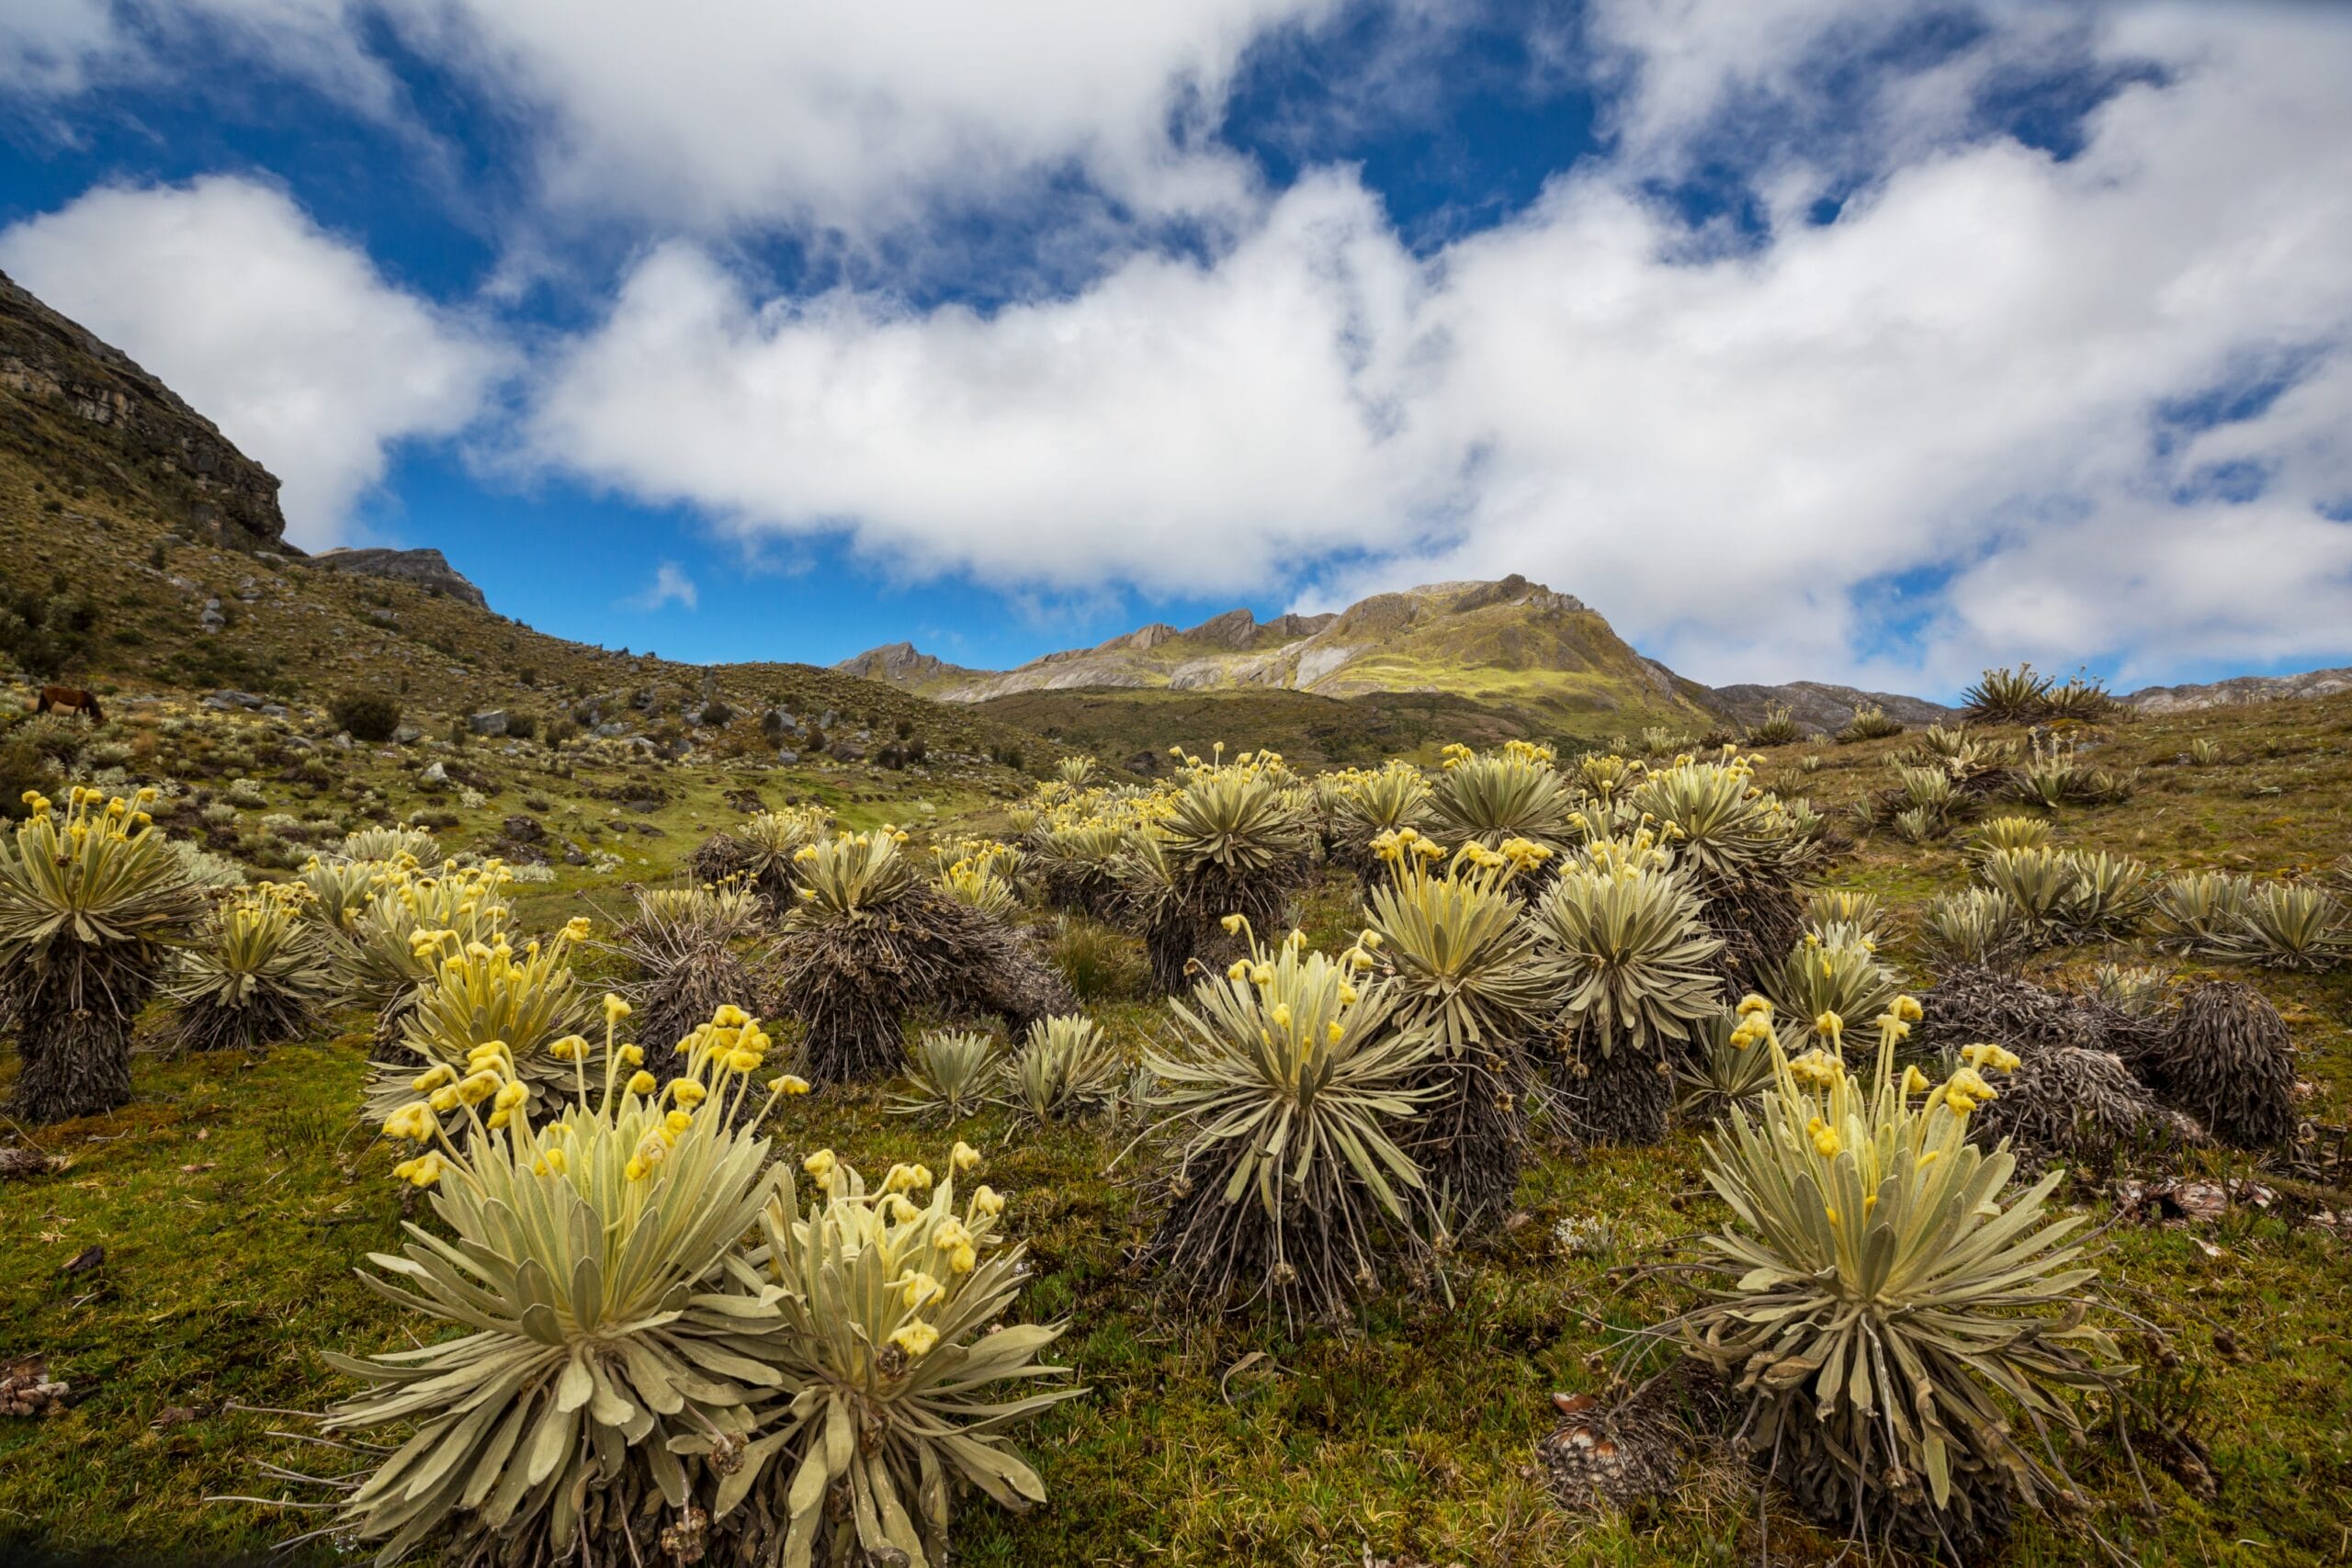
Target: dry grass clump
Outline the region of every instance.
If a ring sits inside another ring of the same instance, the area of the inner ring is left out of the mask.
[[[2259,1148],[2286,1143],[2296,1133],[2294,1046],[2278,1010],[2254,987],[2237,982],[2210,981],[2189,989],[2171,1027],[2149,1045],[2135,1066],[2166,1103],[2190,1114],[2217,1138],[2241,1147]]]
[[[2030,1051],[2000,1085],[1997,1097],[1980,1110],[1971,1129],[1972,1139],[1988,1148],[2007,1140],[2027,1163],[2109,1166],[2132,1156],[2167,1157],[2182,1147],[2205,1142],[2203,1131],[2191,1117],[2165,1108],[2118,1055],[2074,1045]]]

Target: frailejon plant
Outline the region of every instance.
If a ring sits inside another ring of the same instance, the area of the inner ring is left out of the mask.
[[[1979,858],[2005,851],[2033,851],[2049,847],[2052,834],[2052,825],[2046,819],[2010,815],[1993,818],[1983,823],[1972,837],[1971,852]]]
[[[903,848],[906,835],[887,827],[803,846],[797,856],[799,886],[778,948],[777,979],[807,1028],[803,1047],[804,1072],[818,1082],[876,1081],[894,1077],[902,1066],[901,1020],[919,1006],[954,1021],[996,1013],[1016,1029],[1050,1012],[1071,1010],[1068,987],[1022,936],[1000,919],[939,895]]]
[[[1569,788],[1546,751],[1514,741],[1498,752],[1476,753],[1459,744],[1445,748],[1442,769],[1432,785],[1429,805],[1437,833],[1450,842],[1475,840],[1492,851],[1517,838],[1559,852],[1577,837],[1569,821],[1574,803]]]
[[[1196,959],[1224,963],[1231,944],[1219,941],[1221,920],[1237,914],[1253,927],[1273,924],[1306,875],[1313,837],[1305,807],[1290,790],[1278,756],[1245,753],[1232,763],[1188,759],[1189,777],[1163,812],[1131,836],[1114,863],[1122,886],[1122,904],[1145,936],[1156,979],[1172,993],[1187,984],[1188,966]]]
[[[753,1089],[765,1035],[732,1009],[702,1032],[670,1083],[626,1069],[608,1029],[601,1072],[592,1080],[584,1054],[571,1057],[569,1091],[535,1120],[530,1089],[492,1059],[444,1111],[413,1100],[386,1118],[386,1134],[424,1145],[395,1174],[425,1190],[447,1235],[411,1223],[401,1255],[373,1254],[366,1282],[389,1300],[467,1332],[424,1347],[330,1362],[370,1386],[328,1412],[331,1431],[393,1431],[395,1446],[345,1497],[339,1521],[387,1566],[421,1547],[440,1546],[450,1562],[612,1562],[621,1535],[653,1540],[666,1511],[675,1525],[690,1524],[719,1479],[741,1473],[766,1401],[793,1392],[772,1342],[786,1292],[730,1261],[779,1190],[765,1141],[746,1129],[760,1117],[722,1114]],[[767,1087],[766,1104],[803,1086],[783,1077]]]
[[[2070,935],[2077,939],[2125,937],[2136,927],[2151,901],[2155,875],[2146,864],[2133,857],[2101,852],[2073,852],[2076,888]]]
[[[1770,1000],[1758,995],[1745,998],[1736,1009],[1722,1008],[1701,1023],[1697,1050],[1683,1054],[1677,1066],[1677,1110],[1686,1121],[1702,1124],[1721,1121],[1733,1106],[1754,1100],[1774,1084],[1773,1054],[1760,1047],[1774,1032],[1774,1020]]]
[[[1086,1390],[1057,1384],[1068,1372],[1040,1360],[1065,1325],[1002,1324],[1024,1277],[1023,1251],[999,1235],[1006,1201],[983,1184],[958,1204],[956,1176],[978,1165],[978,1154],[959,1142],[938,1179],[922,1166],[895,1166],[875,1192],[829,1149],[803,1161],[817,1190],[803,1211],[788,1170],[763,1221],[763,1244],[746,1272],[777,1295],[778,1321],[764,1333],[756,1359],[775,1366],[785,1385],[763,1413],[763,1428],[716,1491],[718,1529],[742,1541],[752,1561],[801,1568],[812,1562],[899,1562],[915,1568],[947,1568],[956,1490],[966,1484],[1015,1513],[1045,1500],[1043,1481],[1005,1439],[1009,1427]]]
[[[2041,946],[2065,941],[2078,927],[2081,904],[2080,872],[2075,857],[2065,852],[2046,849],[1995,851],[1985,856],[1977,869],[1987,887],[2003,895],[2015,911],[2024,936]]]
[[[709,888],[673,887],[639,890],[635,915],[617,925],[605,949],[623,960],[630,976],[616,987],[632,1007],[650,1066],[659,1074],[676,1071],[675,1047],[699,1022],[733,998],[753,994],[756,982],[752,965],[737,949],[737,939],[758,924],[763,916],[758,897],[739,883]]]
[[[2052,678],[2038,674],[2030,663],[2015,667],[1985,670],[1979,682],[1963,694],[1965,717],[1972,722],[1996,724],[2030,724],[2047,716],[2049,697],[2053,682]]]
[[[1287,1320],[1336,1314],[1394,1277],[1398,1260],[1418,1264],[1428,1247],[1412,1224],[1425,1182],[1396,1140],[1427,1099],[1426,1070],[1439,1049],[1427,1032],[1394,1028],[1390,989],[1367,976],[1374,960],[1360,945],[1335,958],[1308,949],[1301,933],[1267,949],[1243,926],[1250,950],[1230,973],[1200,981],[1190,1004],[1171,1003],[1181,1044],[1167,1055],[1148,1049],[1143,1062],[1158,1082],[1146,1105],[1153,1123],[1154,1180],[1165,1207],[1146,1253],[1191,1303],[1208,1309],[1236,1299],[1279,1305]]]
[[[390,1038],[398,1020],[422,987],[433,980],[436,961],[416,940],[421,933],[449,931],[462,943],[486,942],[501,933],[508,913],[504,890],[508,878],[503,865],[493,862],[478,868],[444,867],[438,874],[388,870],[379,887],[352,921],[350,952],[345,955],[347,985],[358,998],[379,1010],[379,1038]]]
[[[812,805],[776,811],[758,811],[731,831],[716,834],[697,849],[689,864],[697,880],[714,884],[731,880],[764,901],[771,912],[781,917],[793,907],[799,852],[829,836],[833,816],[823,806]]]
[[[2224,953],[2265,967],[2316,973],[2331,969],[2352,956],[2352,926],[2342,905],[2324,887],[2310,884],[2274,882],[2256,886],[2246,898],[2235,929],[2221,944]]]
[[[1508,1213],[1523,1159],[1527,1083],[1546,1028],[1554,991],[1511,881],[1552,858],[1549,850],[1515,839],[1497,852],[1467,844],[1442,874],[1415,864],[1375,889],[1370,901],[1369,926],[1380,975],[1391,985],[1396,1026],[1428,1032],[1439,1050],[1427,1079],[1433,1095],[1408,1128],[1401,1145],[1422,1169],[1450,1227],[1460,1232],[1499,1221]]]
[[[325,930],[347,935],[383,881],[394,871],[387,863],[359,860],[313,858],[305,864],[296,878],[311,895],[311,914]]]
[[[1049,1015],[1032,1023],[1016,1051],[1001,1065],[1002,1084],[1016,1111],[1040,1123],[1072,1120],[1114,1108],[1126,1076],[1126,1066],[1116,1048],[1091,1020],[1078,1014]]]
[[[186,940],[204,908],[202,897],[143,809],[152,794],[127,800],[75,785],[62,812],[36,791],[26,792],[30,815],[0,841],[0,1017],[16,1033],[23,1064],[8,1104],[9,1113],[33,1123],[112,1111],[130,1099],[130,1059],[133,1018],[153,991],[167,953]]]
[[[1690,1039],[1698,1024],[1720,1007],[1720,981],[1710,966],[1723,944],[1704,930],[1697,898],[1670,867],[1666,853],[1643,835],[1629,842],[1600,840],[1561,873],[1533,908],[1532,920],[1555,995],[1555,1025],[1565,1047],[1572,1123],[1579,1135],[1617,1142],[1653,1143],[1662,1139],[1672,1091],[1668,1049]]]
[[[346,862],[372,863],[422,863],[437,859],[433,833],[418,828],[377,827],[361,829],[346,835],[334,852],[333,858]]]
[[[2163,880],[2154,890],[2148,917],[2152,933],[2159,949],[2181,956],[2212,955],[2224,952],[2242,927],[2253,885],[2250,878],[2233,874],[2209,870],[2177,874]]]
[[[1689,761],[1654,773],[1632,794],[1633,805],[1654,820],[1660,841],[1671,850],[1677,864],[1689,878],[1713,886],[1730,886],[1779,874],[1783,865],[1788,838],[1778,801],[1756,784],[1749,761]]]
[[[1354,774],[1343,784],[1334,808],[1333,833],[1340,852],[1358,871],[1370,870],[1373,840],[1408,828],[1423,832],[1435,825],[1429,780],[1419,767],[1393,761],[1377,771]]]
[[[1881,705],[1864,704],[1857,705],[1849,723],[1832,737],[1839,744],[1850,744],[1861,741],[1889,738],[1904,733],[1905,728],[1902,722],[1886,714]]]
[[[305,919],[311,895],[301,883],[263,885],[223,904],[184,952],[166,991],[179,1011],[170,1039],[177,1050],[251,1049],[309,1033],[339,993],[332,953],[319,929]]]
[[[530,942],[518,953],[502,933],[489,942],[463,942],[452,931],[418,932],[414,944],[434,972],[402,1018],[397,1042],[386,1057],[372,1064],[367,1101],[370,1114],[380,1117],[423,1093],[437,1113],[447,1113],[493,1069],[526,1096],[535,1113],[565,1097],[591,1047],[580,1032],[589,1024],[594,1006],[570,964],[571,947],[589,934],[586,918],[577,918],[550,939]],[[623,1049],[628,1066],[643,1063],[642,1049],[631,1044]]]
[[[929,1119],[947,1125],[978,1114],[997,1087],[1001,1052],[992,1036],[970,1031],[926,1030],[909,1049],[903,1089],[886,1102],[892,1113]]]
[[[2046,1213],[2063,1169],[2012,1192],[2015,1162],[2005,1144],[1988,1152],[1968,1140],[1968,1114],[1996,1093],[1983,1074],[2016,1065],[1996,1046],[1971,1047],[1970,1061],[1939,1085],[1896,1065],[1895,1047],[1919,1008],[1905,998],[1879,1020],[1876,1058],[1869,1069],[1849,1072],[1835,1042],[1792,1059],[1771,1040],[1775,1082],[1753,1113],[1736,1106],[1725,1131],[1705,1143],[1709,1183],[1732,1209],[1732,1222],[1702,1244],[1720,1283],[1712,1299],[1673,1323],[1689,1351],[1732,1377],[1747,1405],[1739,1435],[1817,1516],[1864,1537],[1923,1548],[1997,1534],[2012,1501],[2046,1505],[2072,1494],[2053,1441],[2083,1431],[2079,1394],[2112,1391],[2127,1372],[2111,1337],[2085,1316],[2101,1303],[2078,1232],[2086,1217]]]
[[[1883,900],[1875,893],[1853,889],[1819,889],[1807,896],[1803,905],[1806,927],[1817,934],[1829,925],[1848,925],[1871,941],[1879,941],[1886,929],[1887,912]]]
[[[1796,743],[1804,738],[1803,731],[1794,718],[1791,707],[1780,705],[1767,705],[1762,720],[1750,729],[1747,736],[1747,744],[1761,747],[1771,747]]]
[[[2009,896],[1996,887],[1973,887],[1932,897],[1921,907],[1920,942],[1930,956],[1951,966],[1995,967],[2018,955],[2031,944],[2029,930]]]
[[[1827,939],[1808,934],[1778,965],[1761,977],[1761,989],[1785,1021],[1784,1028],[1796,1033],[1823,1038],[1844,1026],[1844,1021],[1877,1016],[1895,998],[1901,988],[1894,974],[1877,960],[1874,945],[1850,930],[1839,930]]]

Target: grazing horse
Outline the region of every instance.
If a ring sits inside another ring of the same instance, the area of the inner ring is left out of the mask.
[[[54,711],[81,714],[97,725],[106,722],[96,694],[86,690],[58,685],[45,685],[41,690],[34,710],[36,714],[46,714]]]

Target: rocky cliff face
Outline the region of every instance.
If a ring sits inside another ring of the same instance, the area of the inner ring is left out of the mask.
[[[479,588],[451,567],[439,549],[338,548],[313,558],[313,565],[329,570],[408,581],[480,608],[488,609],[486,599]]]
[[[0,434],[57,480],[118,486],[128,479],[167,527],[230,547],[291,552],[283,541],[285,522],[277,502],[279,480],[232,445],[212,423],[132,361],[0,274]],[[93,461],[114,472],[88,471]]]

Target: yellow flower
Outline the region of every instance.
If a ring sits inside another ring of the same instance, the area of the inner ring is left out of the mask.
[[[432,1110],[437,1112],[446,1113],[456,1109],[459,1103],[458,1087],[453,1083],[445,1085],[432,1093],[428,1102]]]
[[[1997,1098],[1996,1092],[1974,1067],[1962,1067],[1952,1074],[1947,1081],[1947,1093],[1962,1095],[1978,1102]]]
[[[921,1211],[901,1193],[893,1192],[888,1195],[885,1206],[887,1216],[891,1223],[898,1224],[910,1224],[919,1217]]]
[[[651,1073],[639,1070],[627,1081],[626,1089],[628,1093],[640,1096],[650,1096],[657,1091],[658,1082]]]
[[[626,1163],[624,1168],[625,1177],[632,1182],[644,1180],[650,1173],[650,1168],[642,1158],[633,1155]]]
[[[616,1055],[620,1065],[633,1067],[641,1066],[644,1060],[644,1053],[641,1047],[634,1043],[624,1043],[618,1049]]]
[[[951,1153],[951,1164],[956,1170],[960,1171],[971,1169],[978,1166],[983,1158],[980,1153],[967,1143],[957,1140]]]
[[[510,1082],[498,1090],[493,1100],[493,1108],[503,1112],[521,1106],[528,1100],[528,1089],[522,1082]]]
[[[1250,977],[1253,983],[1261,987],[1272,984],[1276,976],[1272,965],[1261,963],[1253,967]]]
[[[582,1057],[589,1047],[585,1038],[578,1035],[570,1035],[553,1042],[549,1047],[550,1055],[558,1061],[571,1061]]]
[[[459,1081],[455,1087],[458,1100],[469,1105],[478,1104],[497,1092],[503,1081],[495,1072],[477,1071]]]
[[[758,1053],[747,1050],[736,1050],[728,1055],[725,1065],[729,1070],[741,1075],[748,1075],[756,1071],[763,1065],[763,1057]]]
[[[957,1247],[969,1245],[972,1239],[970,1233],[957,1221],[950,1217],[934,1228],[933,1235],[933,1246],[938,1250],[952,1251]]]
[[[1228,934],[1238,934],[1244,925],[1244,918],[1237,912],[1222,918],[1220,924]]]
[[[394,1168],[394,1175],[420,1189],[427,1188],[437,1183],[447,1166],[438,1151],[428,1151],[424,1154]]]
[[[684,1110],[673,1110],[665,1116],[665,1124],[673,1132],[683,1134],[692,1126],[694,1122],[693,1112]]]
[[[1238,982],[1245,980],[1250,973],[1250,965],[1248,960],[1238,959],[1227,968],[1227,976],[1230,981]]]
[[[958,1275],[971,1272],[977,1262],[977,1254],[974,1247],[967,1243],[954,1248],[949,1259],[951,1271]]]
[[[804,1079],[795,1075],[786,1074],[772,1081],[769,1086],[772,1092],[787,1096],[798,1096],[809,1093],[811,1086]]]
[[[1914,998],[1908,995],[1897,997],[1894,1010],[1901,1021],[1907,1023],[1917,1023],[1923,1016],[1922,1005]]]
[[[564,1175],[568,1169],[568,1154],[561,1146],[548,1146],[543,1157],[545,1166],[556,1175]]]
[[[821,1181],[829,1179],[836,1169],[838,1163],[837,1157],[831,1148],[823,1148],[807,1156],[803,1162],[803,1168],[806,1172]]]
[[[716,1010],[712,1021],[720,1028],[741,1028],[750,1022],[750,1019],[743,1010],[732,1004],[724,1004]]]
[[[1001,1215],[1004,1207],[1004,1199],[990,1187],[983,1185],[975,1191],[971,1202],[973,1212],[993,1217]]]
[[[495,1109],[487,1120],[486,1126],[491,1130],[499,1130],[509,1124],[512,1117],[511,1111],[504,1109]]]
[[[920,1358],[929,1352],[937,1343],[939,1337],[937,1329],[928,1323],[918,1321],[903,1325],[890,1336],[889,1343],[897,1347],[910,1358]]]
[[[928,1190],[933,1184],[933,1177],[925,1165],[895,1164],[886,1177],[883,1189],[887,1192]]]
[[[566,940],[577,942],[586,939],[593,929],[591,920],[585,916],[577,916],[567,921],[561,931]]]
[[[1962,1057],[1970,1066],[1980,1070],[1988,1067],[2004,1072],[2013,1072],[2020,1064],[2020,1057],[1996,1043],[1976,1043],[1962,1047]]]
[[[630,1015],[633,1010],[629,1003],[615,994],[607,993],[604,1000],[604,1010],[607,1025],[612,1026]]]
[[[673,1080],[669,1086],[669,1093],[676,1104],[686,1107],[692,1107],[701,1102],[707,1096],[707,1091],[698,1080],[691,1077],[681,1077]]]
[[[423,1142],[432,1137],[435,1123],[428,1104],[413,1102],[395,1111],[383,1123],[383,1132],[390,1137]]]
[[[1901,1091],[1905,1097],[1926,1091],[1931,1087],[1930,1082],[1917,1065],[1906,1066],[1901,1083]]]
[[[1275,1027],[1286,1031],[1292,1026],[1294,1014],[1286,1003],[1278,1003],[1272,1011],[1271,1019]]]
[[[1737,1007],[1737,1014],[1744,1018],[1759,1013],[1770,1015],[1772,1010],[1770,1002],[1760,995],[1750,993],[1743,998]]]
[[[413,1080],[412,1087],[419,1094],[426,1094],[438,1088],[455,1081],[457,1075],[454,1068],[446,1064],[441,1064],[431,1068]]]
[[[1814,1028],[1816,1033],[1826,1037],[1837,1038],[1842,1033],[1843,1020],[1835,1010],[1826,1010],[1814,1020]]]
[[[926,1272],[916,1271],[906,1276],[903,1281],[902,1299],[908,1310],[917,1310],[945,1294],[944,1286]]]

